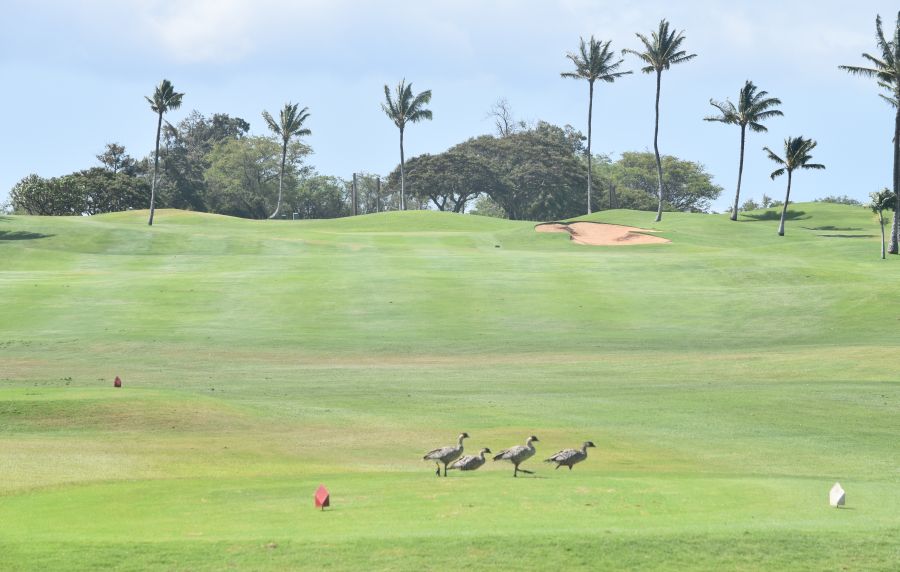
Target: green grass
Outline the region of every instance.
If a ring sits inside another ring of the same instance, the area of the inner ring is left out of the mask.
[[[532,223],[428,212],[391,213],[329,221],[250,221],[164,210],[150,229],[143,211],[81,218],[0,217],[0,570],[440,569],[489,566],[503,569],[746,570],[894,570],[900,558],[900,452],[900,384],[897,373],[900,265],[878,259],[878,227],[867,210],[830,204],[796,204],[784,238],[762,210],[733,223],[722,216],[669,213],[655,225],[651,213],[608,210],[589,219],[652,228],[672,244],[596,248],[571,244],[565,235],[534,233]],[[539,457],[591,438],[599,447],[572,472],[530,461],[537,475],[513,480],[511,466],[490,463],[478,472],[438,480],[420,455],[465,430],[472,435],[467,447],[501,449],[537,433]],[[323,513],[312,508],[312,493],[321,482],[332,490],[333,508]],[[826,492],[838,479],[849,493],[846,509],[829,509]],[[116,374],[126,382],[123,390],[110,387]]]

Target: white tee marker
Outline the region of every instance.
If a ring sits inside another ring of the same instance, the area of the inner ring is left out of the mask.
[[[836,483],[831,489],[829,495],[829,502],[831,507],[837,508],[845,505],[845,492],[840,483]]]

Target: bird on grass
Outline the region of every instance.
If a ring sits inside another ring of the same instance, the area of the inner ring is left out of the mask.
[[[573,466],[587,458],[587,448],[596,446],[592,441],[585,441],[580,449],[563,449],[545,460],[545,462],[557,463],[555,469],[557,469],[561,466],[567,466],[571,470]]]
[[[451,445],[432,450],[423,456],[423,460],[430,460],[435,461],[437,467],[436,472],[437,477],[441,475],[440,466],[442,462],[444,466],[444,476],[447,477],[447,465],[461,456],[463,452],[463,440],[469,437],[468,433],[464,432],[458,436],[457,446]]]
[[[478,455],[468,455],[460,457],[459,459],[450,464],[448,468],[452,470],[457,469],[463,471],[471,471],[476,470],[482,466],[486,461],[484,454],[492,451],[488,448],[483,448]]]
[[[514,477],[517,477],[517,472],[522,472],[528,474],[533,474],[533,472],[525,469],[520,469],[519,465],[534,455],[536,451],[532,443],[540,440],[532,434],[526,441],[526,445],[520,445],[509,448],[502,451],[493,457],[493,461],[504,460],[514,463]]]

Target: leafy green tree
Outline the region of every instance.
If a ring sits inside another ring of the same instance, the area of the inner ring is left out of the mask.
[[[94,215],[104,213],[147,208],[149,185],[145,178],[134,177],[120,171],[115,173],[103,168],[97,167],[67,175],[63,178],[70,191],[79,194],[83,197],[82,214]]]
[[[430,89],[414,95],[412,91],[412,83],[407,85],[404,78],[396,87],[394,97],[392,97],[388,85],[384,86],[385,101],[382,105],[382,109],[398,128],[400,133],[400,210],[406,210],[405,183],[404,131],[407,124],[432,119],[432,111],[424,107],[431,101],[432,93]]]
[[[164,124],[163,129],[164,148],[161,152],[161,169],[157,195],[160,201],[170,207],[207,212],[208,208],[204,201],[207,193],[205,174],[210,165],[209,155],[215,145],[221,141],[243,137],[249,131],[250,125],[241,118],[219,113],[206,117],[194,110],[176,125]]]
[[[105,168],[115,174],[121,171],[132,172],[135,166],[135,160],[127,154],[124,146],[114,142],[115,143],[107,143],[103,153],[96,155],[96,157]]]
[[[760,209],[761,205],[751,198],[744,201],[740,208],[741,211],[751,211]]]
[[[463,149],[453,148],[443,153],[432,155],[426,154],[410,159],[407,164],[406,177],[409,195],[431,201],[440,211],[464,212],[468,202],[483,193],[496,194],[502,185],[500,179],[485,159]],[[389,185],[396,185],[400,175],[398,167],[389,177]]]
[[[731,221],[736,221],[738,216],[738,208],[744,162],[746,131],[748,127],[754,132],[766,132],[767,128],[761,123],[770,118],[783,115],[783,112],[774,108],[782,103],[779,99],[765,97],[769,94],[765,91],[757,91],[757,86],[748,80],[740,91],[737,106],[728,100],[723,103],[710,99],[710,104],[719,110],[719,116],[705,117],[706,121],[717,122],[739,126],[741,130],[739,167],[738,179],[731,217]]]
[[[60,177],[45,179],[33,174],[19,181],[11,190],[11,201],[15,211],[33,215],[54,216],[69,216],[90,215],[139,208],[146,208],[148,204],[148,185],[145,179],[130,176],[122,172],[114,173],[104,168],[96,167]]]
[[[632,71],[617,71],[624,60],[616,60],[613,52],[609,50],[611,42],[596,41],[592,34],[588,42],[580,38],[579,53],[568,53],[567,57],[572,61],[575,67],[574,71],[560,73],[565,78],[582,79],[588,81],[589,89],[587,148],[588,173],[587,182],[587,213],[591,214],[592,172],[592,157],[591,153],[592,131],[592,111],[594,88],[594,84],[597,80],[610,83],[621,77],[632,73]]]
[[[723,192],[721,187],[713,183],[712,177],[701,164],[665,155],[660,158],[663,169],[663,192],[666,199],[663,209],[668,210],[699,212],[707,212],[713,201]],[[659,205],[653,199],[658,195],[658,186],[655,155],[648,152],[625,152],[615,164],[617,193],[620,207],[641,210],[648,210]]]
[[[309,153],[309,148],[297,141],[290,142],[287,151],[283,179],[281,175],[280,160],[283,148],[278,141],[268,137],[243,137],[239,139],[226,139],[215,145],[209,155],[210,165],[205,174],[207,190],[204,200],[210,212],[248,218],[261,219],[268,218],[278,199],[279,190],[276,181],[281,179],[286,202],[294,202],[296,198],[297,179],[303,175],[302,162],[304,156]]]
[[[148,224],[152,226],[153,222],[154,214],[156,190],[158,177],[159,159],[159,146],[161,134],[163,116],[166,112],[178,109],[181,105],[184,93],[175,92],[172,84],[167,79],[163,79],[156,88],[152,97],[144,97],[150,104],[151,108],[158,116],[158,122],[155,147],[153,177],[151,187],[150,212]]]
[[[657,31],[651,32],[652,40],[639,33],[636,34],[644,46],[644,51],[640,52],[629,49],[624,49],[622,54],[629,53],[635,55],[647,65],[641,69],[643,73],[656,73],[654,148],[657,166],[658,196],[657,222],[661,220],[663,208],[663,174],[658,145],[659,119],[659,107],[662,71],[668,70],[671,66],[689,61],[696,57],[696,54],[689,54],[680,47],[685,38],[682,32],[670,31],[668,22],[664,18],[660,23]]]
[[[475,201],[474,207],[471,213],[478,216],[484,216],[496,218],[506,218],[506,213],[489,195],[480,195]]]
[[[580,157],[583,151],[581,134],[569,128],[562,128],[540,121],[534,128],[517,132],[505,137],[481,136],[457,145],[452,149],[475,155],[484,161],[496,175],[499,184],[491,185],[485,192],[505,211],[508,218],[515,220],[556,220],[573,217],[582,211],[582,194],[586,184],[586,175]]]
[[[880,57],[865,53],[861,55],[868,62],[868,66],[838,66],[842,69],[854,75],[875,78],[880,88],[886,90],[888,94],[878,94],[895,109],[893,169],[893,193],[895,197],[895,201],[890,250],[891,254],[899,254],[898,241],[900,237],[900,11],[898,11],[897,19],[891,40],[886,40],[880,16],[876,16],[876,40],[877,48],[881,52]]]
[[[288,145],[293,137],[310,135],[311,131],[302,125],[309,118],[308,108],[299,109],[299,105],[288,102],[281,111],[278,122],[266,111],[261,112],[263,117],[271,131],[282,139],[282,148],[280,172],[279,177],[278,198],[274,212],[268,218],[275,218],[279,213],[282,202],[283,180],[284,176]]]
[[[884,222],[883,211],[886,209],[894,209],[896,198],[893,192],[886,188],[881,191],[870,193],[870,202],[868,205],[871,210],[878,215],[879,219],[881,234],[881,258],[885,260],[885,243]]]
[[[306,219],[321,219],[342,217],[350,215],[350,209],[347,199],[347,183],[341,179],[335,177],[319,175],[302,178],[299,183],[296,198],[292,200],[293,207],[300,217]]]
[[[763,147],[769,158],[781,167],[772,172],[770,176],[772,180],[787,173],[787,188],[782,210],[778,232],[778,236],[784,236],[784,228],[787,208],[789,204],[792,178],[793,171],[797,169],[826,169],[823,164],[809,163],[812,159],[811,152],[817,145],[816,141],[799,136],[786,138],[784,144],[784,158],[780,157],[767,147]]]
[[[10,198],[14,211],[32,215],[53,216],[76,215],[82,214],[84,207],[84,197],[68,187],[62,179],[57,178],[45,179],[35,174],[30,174],[15,184],[10,193]]]

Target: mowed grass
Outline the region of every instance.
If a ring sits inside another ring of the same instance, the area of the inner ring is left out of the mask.
[[[900,384],[898,378],[898,261],[878,259],[878,226],[865,209],[825,204],[796,204],[783,239],[764,210],[731,223],[726,216],[669,213],[655,225],[650,212],[608,211],[589,218],[658,230],[671,245],[592,247],[571,244],[565,235],[536,234],[531,223],[427,212],[390,213],[331,221],[245,221],[201,214],[161,210],[152,229],[141,211],[86,218],[0,217],[0,570],[442,569],[446,568],[684,570],[895,570],[900,559]],[[470,432],[467,449],[500,449],[539,435],[536,475],[513,480],[511,466],[490,463],[477,472],[437,479],[421,454],[452,441],[461,430]],[[599,445],[575,471],[555,470],[538,459],[588,439]],[[828,508],[827,491],[838,479],[849,493],[846,509]],[[323,513],[312,508],[312,494],[321,482],[331,489],[333,506]],[[117,374],[126,387],[111,388]]]

